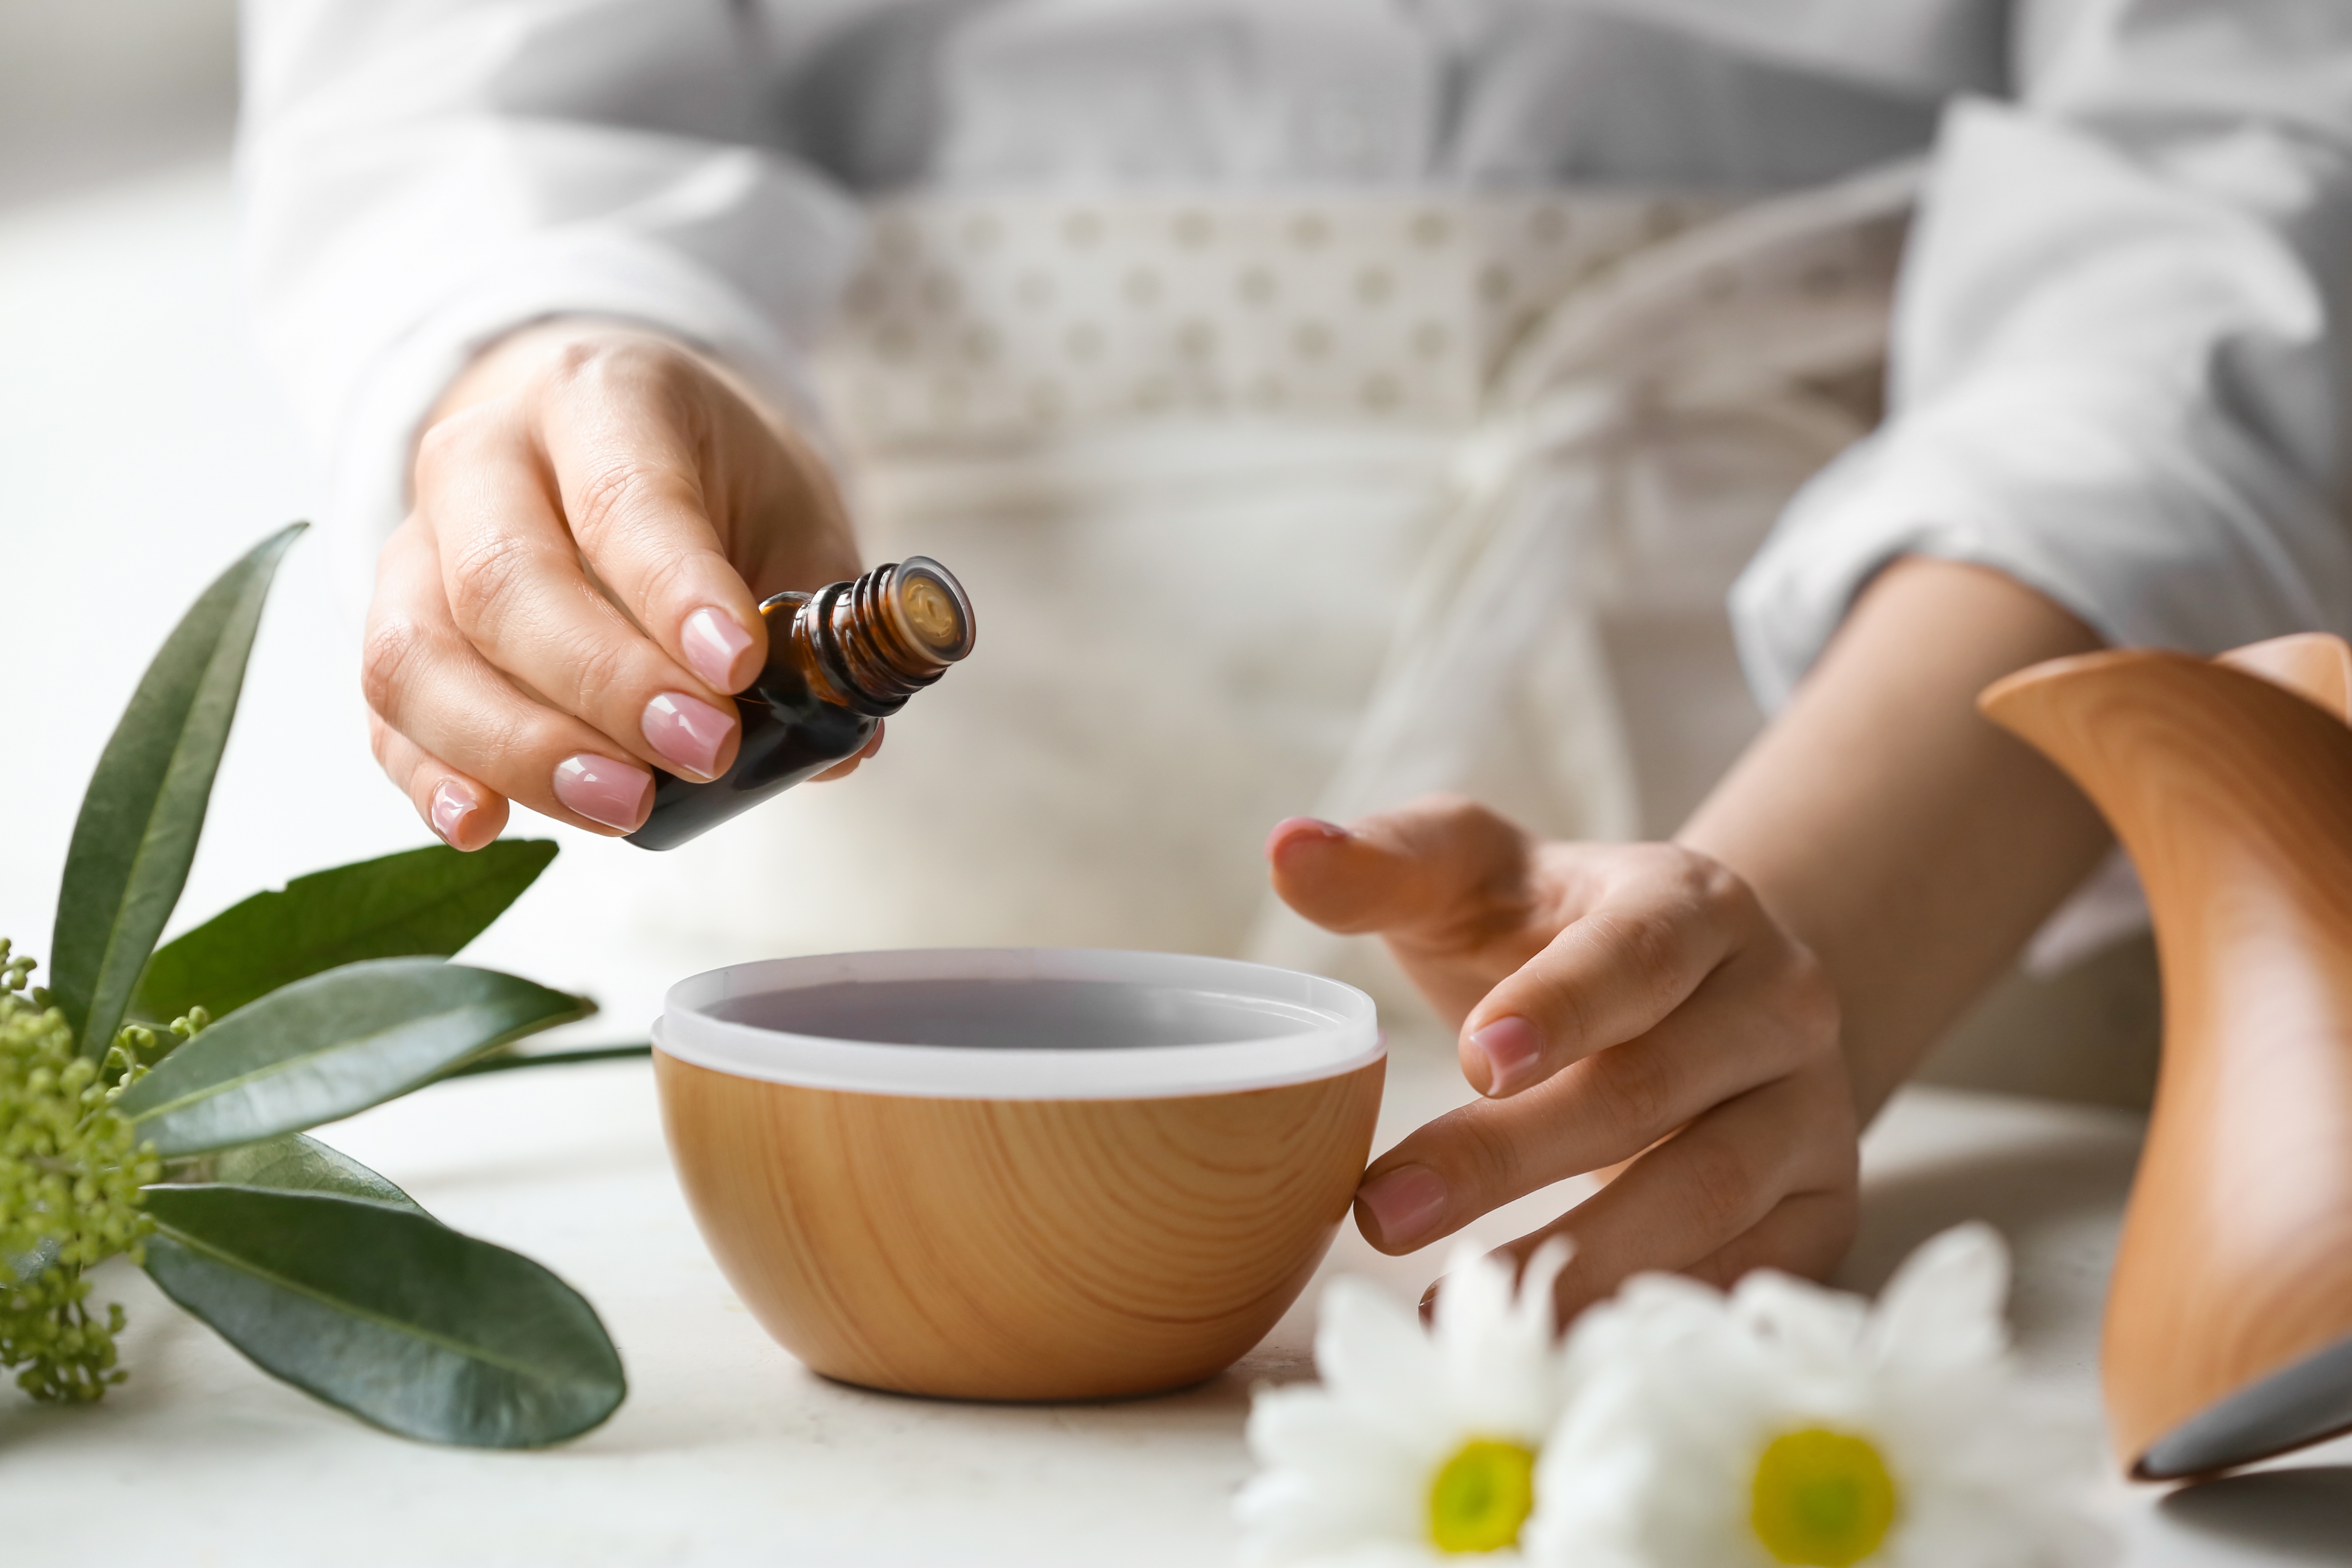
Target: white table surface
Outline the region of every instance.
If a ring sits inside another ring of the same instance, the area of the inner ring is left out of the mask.
[[[1381,1258],[1348,1227],[1302,1304],[1235,1370],[1192,1392],[1122,1404],[1015,1407],[950,1404],[866,1393],[814,1377],[763,1335],[708,1258],[669,1173],[646,1066],[625,1063],[443,1084],[330,1130],[327,1139],[394,1178],[446,1221],[537,1257],[585,1291],[606,1320],[627,1363],[630,1399],[606,1426],[565,1448],[519,1454],[442,1450],[380,1435],[264,1376],[118,1263],[100,1278],[132,1315],[122,1346],[132,1379],[95,1409],[56,1410],[0,1399],[0,1494],[13,1560],[204,1565],[365,1564],[1225,1564],[1234,1556],[1229,1500],[1249,1468],[1240,1436],[1252,1384],[1310,1375],[1311,1309],[1322,1279],[1349,1270],[1417,1296],[1438,1258]],[[2092,1402],[2098,1304],[2138,1129],[2121,1113],[1919,1089],[1903,1096],[1870,1136],[1864,1226],[1846,1282],[1873,1289],[1916,1241],[1965,1216],[1989,1217],[2009,1235],[2020,1260],[2013,1318],[2032,1374],[2069,1398]],[[2352,1562],[2352,1441],[2261,1473],[2177,1495],[2111,1482],[2096,1498],[2132,1566]],[[1381,1142],[1468,1096],[1446,1063],[1423,1051],[1398,1058],[1382,1118]],[[1479,1232],[1497,1240],[1572,1192],[1526,1199]],[[91,1518],[108,1520],[104,1553],[75,1549]]]
[[[1223,1563],[1231,1558],[1230,1496],[1248,1468],[1239,1439],[1251,1382],[1305,1373],[1314,1293],[1238,1369],[1200,1390],[1152,1401],[1086,1407],[988,1408],[877,1396],[814,1380],[764,1338],[709,1263],[667,1173],[646,1068],[629,1065],[451,1083],[332,1130],[329,1139],[397,1179],[446,1220],[535,1256],[587,1291],[620,1342],[634,1392],[612,1423],[551,1454],[487,1455],[433,1449],[378,1435],[267,1379],[120,1265],[100,1277],[133,1318],[123,1345],[133,1380],[96,1410],[41,1410],[0,1386],[0,1563],[272,1564]],[[208,153],[180,172],[0,214],[0,539],[14,585],[0,637],[19,763],[0,772],[0,930],[41,950],[79,784],[171,616],[241,549],[317,499],[286,414],[255,367],[237,320],[226,169]],[[2021,1259],[2014,1315],[2033,1375],[2090,1406],[2098,1301],[2137,1129],[2113,1113],[1920,1090],[1901,1097],[1869,1140],[1864,1226],[1846,1282],[1873,1289],[1917,1239],[1972,1215],[2000,1224]],[[372,773],[357,698],[355,620],[320,539],[295,552],[272,602],[179,926],[289,875],[423,841],[405,804]],[[2112,1484],[2100,1497],[2130,1565],[2352,1563],[2352,1442],[2253,1475],[2174,1495]],[[609,1012],[576,1034],[625,1038],[674,976],[740,955],[669,953],[576,917],[599,846],[562,828],[567,856],[469,957],[601,997]],[[1466,1096],[1449,1063],[1399,1058],[1382,1139]],[[1329,1263],[1418,1294],[1437,1261],[1381,1259],[1345,1230]]]

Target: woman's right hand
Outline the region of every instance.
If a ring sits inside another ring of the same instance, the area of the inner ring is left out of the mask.
[[[641,824],[651,805],[654,767],[697,781],[725,772],[740,738],[731,695],[750,682],[767,658],[761,597],[854,576],[859,569],[852,530],[823,462],[727,372],[681,344],[642,330],[572,321],[530,329],[503,340],[475,362],[435,412],[415,456],[413,510],[383,551],[366,635],[362,674],[376,759],[439,837],[459,849],[479,848],[503,828],[509,801],[597,833],[619,836]]]

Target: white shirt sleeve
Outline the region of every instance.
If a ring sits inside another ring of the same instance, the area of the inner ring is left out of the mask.
[[[2338,0],[2045,0],[2022,9],[2020,102],[1961,100],[1947,112],[1897,295],[1887,422],[1802,490],[1732,593],[1733,618],[1752,682],[1769,707],[1785,700],[1872,574],[1899,554],[1917,553],[1989,564],[2053,597],[2113,642],[2213,651],[2297,629],[2352,630],[2352,537],[2342,510],[2339,469],[2352,353],[2329,326],[2352,307],[2352,6]]]
[[[291,389],[328,468],[330,515],[345,547],[372,556],[402,511],[411,447],[422,416],[478,346],[531,320],[578,312],[642,321],[711,348],[785,406],[808,406],[799,352],[854,259],[859,241],[855,208],[799,163],[751,142],[766,68],[755,9],[674,0],[247,0],[244,117],[238,143],[249,290],[265,351]]]

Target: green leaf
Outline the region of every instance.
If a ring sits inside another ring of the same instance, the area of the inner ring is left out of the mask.
[[[558,852],[551,840],[499,840],[470,855],[436,845],[310,874],[290,880],[282,890],[255,894],[165,945],[151,958],[129,1008],[132,1017],[164,1025],[200,1004],[218,1018],[286,984],[340,965],[376,958],[455,955],[530,885]]]
[[[605,1420],[625,1395],[625,1375],[618,1355],[589,1302],[549,1270],[524,1257],[451,1230],[421,1213],[338,1194],[221,1184],[150,1186],[144,1194],[158,1230],[147,1239],[145,1268],[162,1289],[269,1373],[388,1431],[427,1441],[485,1447],[537,1447],[575,1436]]]
[[[365,961],[297,982],[240,1009],[181,1047],[124,1093],[115,1105],[165,1157],[204,1152],[313,1127],[398,1097],[482,1050],[593,1012],[593,1003],[509,975],[425,958]]]
[[[286,1191],[321,1192],[388,1205],[417,1214],[425,1212],[394,1184],[335,1148],[298,1133],[240,1146],[175,1163],[168,1179],[173,1184],[218,1184]]]
[[[211,585],[174,627],[144,675],[91,776],[70,841],[51,943],[49,992],[75,1031],[83,1056],[100,1057],[110,1042],[134,986],[181,892],[200,835],[213,781],[231,726],[259,616],[277,564],[306,524],[296,523],[262,542]]]

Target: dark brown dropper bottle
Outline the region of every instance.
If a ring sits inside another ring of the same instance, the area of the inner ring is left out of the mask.
[[[928,557],[911,557],[810,594],[791,592],[772,595],[759,606],[769,632],[769,657],[757,679],[736,697],[742,733],[736,759],[724,775],[703,784],[657,773],[651,814],[627,840],[647,849],[668,849],[856,753],[872,738],[880,722],[972,650],[975,625],[968,598],[952,575]]]

